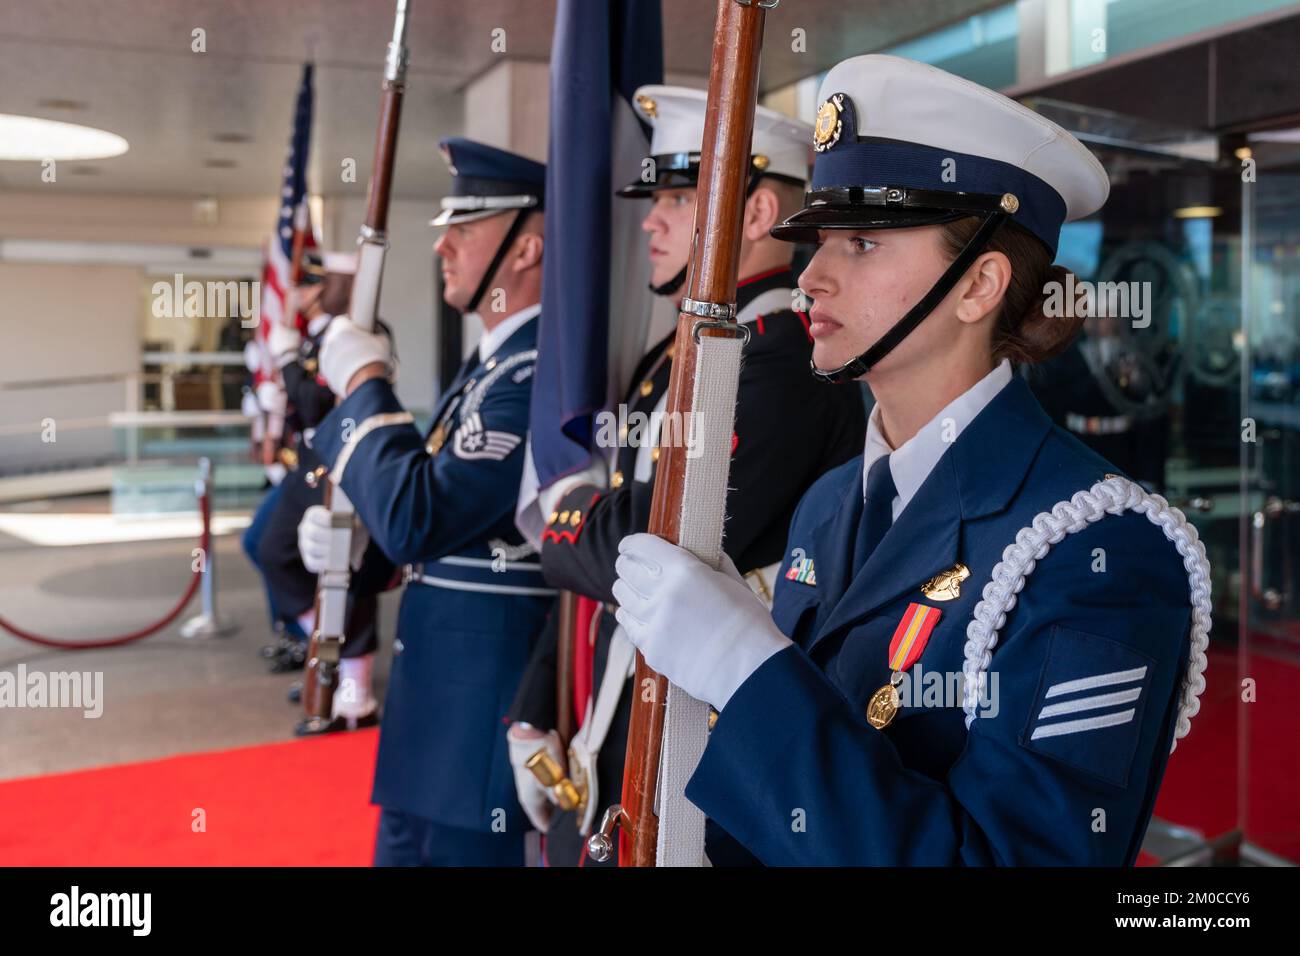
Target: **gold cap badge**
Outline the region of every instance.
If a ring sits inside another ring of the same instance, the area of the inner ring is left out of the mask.
[[[821,104],[819,108],[814,129],[813,144],[816,152],[825,152],[837,143],[842,132],[843,125],[841,117],[844,93],[833,95]]]
[[[636,98],[638,105],[647,117],[653,118],[657,118],[657,102],[652,98],[645,95],[638,95]]]

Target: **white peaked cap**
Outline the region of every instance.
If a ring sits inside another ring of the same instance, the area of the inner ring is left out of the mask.
[[[686,87],[657,85],[648,85],[637,89],[633,100],[636,111],[653,129],[650,152],[654,157],[669,154],[700,152],[702,146],[707,98],[706,91]],[[751,155],[766,157],[767,165],[760,170],[767,174],[783,175],[800,181],[808,181],[812,126],[759,105],[755,113]]]

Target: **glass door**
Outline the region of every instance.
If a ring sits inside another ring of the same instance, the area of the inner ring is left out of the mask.
[[[1238,804],[1242,862],[1263,863],[1300,859],[1300,738],[1295,707],[1300,698],[1300,226],[1296,224],[1300,200],[1300,130],[1252,135],[1238,152],[1242,167],[1241,312],[1243,319],[1240,381],[1242,420],[1239,552],[1238,676],[1239,680]]]
[[[1204,541],[1212,571],[1213,624],[1205,691],[1190,733],[1170,759],[1140,863],[1185,865],[1235,862],[1257,848],[1299,859],[1300,793],[1286,791],[1300,758],[1296,718],[1288,712],[1300,695],[1299,572],[1296,467],[1300,368],[1295,335],[1300,296],[1300,180],[1272,166],[1259,172],[1262,146],[1250,155],[1245,137],[1221,138],[1205,132],[1174,129],[1115,113],[1040,100],[1031,105],[1077,134],[1103,162],[1112,182],[1111,196],[1100,216],[1065,226],[1057,259],[1091,287],[1099,304],[1073,349],[1029,377],[1037,395],[1058,424],[1186,513]],[[1257,159],[1255,183],[1243,183],[1244,159]]]

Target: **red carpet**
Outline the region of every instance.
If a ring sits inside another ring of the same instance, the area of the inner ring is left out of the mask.
[[[161,760],[0,782],[0,866],[33,865],[118,866],[199,866],[370,865],[378,813],[368,802],[378,737],[377,729],[320,738],[173,757]],[[206,813],[206,832],[193,832],[196,808]]]
[[[1300,860],[1300,712],[1300,667],[1274,654],[1255,653],[1245,674],[1238,674],[1235,648],[1211,648],[1201,710],[1193,720],[1192,729],[1171,757],[1156,808],[1156,815],[1167,821],[1193,827],[1210,838],[1238,827],[1238,782],[1244,772],[1248,792],[1244,828],[1248,841],[1291,860]],[[1237,738],[1239,718],[1247,720],[1248,742],[1244,761],[1239,763]],[[1241,701],[1243,676],[1254,679],[1256,699],[1252,704]]]

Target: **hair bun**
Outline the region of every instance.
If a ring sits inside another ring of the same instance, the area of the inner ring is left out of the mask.
[[[1072,309],[1062,311],[1069,314],[1049,315],[1045,309],[1048,301],[1054,292],[1057,302],[1061,302],[1064,290],[1069,287],[1067,281],[1071,275],[1070,270],[1058,265],[1050,265],[1044,270],[1038,298],[1015,324],[1015,336],[1023,354],[1018,361],[1032,364],[1041,363],[1062,353],[1080,332],[1085,317]]]

